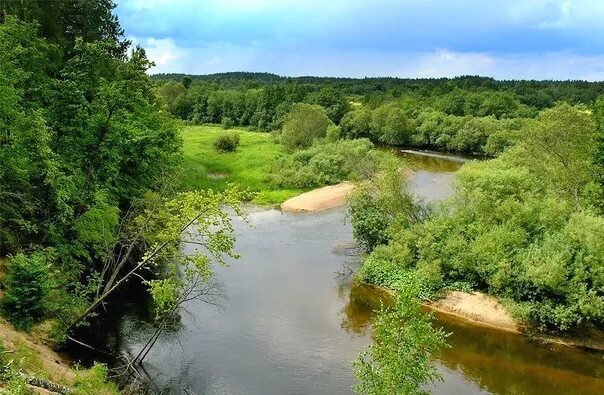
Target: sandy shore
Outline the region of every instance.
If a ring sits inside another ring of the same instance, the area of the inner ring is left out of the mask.
[[[514,333],[521,333],[519,326],[509,313],[505,309],[501,303],[495,298],[480,292],[474,292],[470,293],[457,291],[454,291],[447,294],[445,298],[427,303],[425,306],[430,309],[448,315],[453,315],[476,324]]]
[[[281,206],[281,210],[289,212],[315,212],[340,206],[344,204],[348,195],[354,187],[352,183],[347,182],[343,182],[339,184],[320,188],[301,194],[286,201]]]
[[[468,292],[452,291],[443,299],[422,303],[424,308],[437,314],[460,320],[475,325],[523,335],[525,334],[524,327],[510,315],[496,298],[480,292]],[[571,336],[557,336],[540,333],[531,334],[532,339],[546,344],[583,349],[599,352],[604,352],[604,331],[591,331],[587,333],[583,333],[581,337]],[[374,286],[378,292],[383,292],[392,297],[396,296],[394,290]]]

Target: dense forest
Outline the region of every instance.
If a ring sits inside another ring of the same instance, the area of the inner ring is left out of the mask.
[[[430,149],[496,156],[515,141],[518,132],[529,119],[535,118],[540,111],[552,107],[558,102],[566,102],[573,105],[591,105],[604,90],[604,83],[577,81],[498,81],[491,78],[471,76],[453,78],[425,79],[371,78],[362,79],[305,77],[284,77],[263,73],[226,73],[202,76],[175,74],[154,75],[153,79],[160,84],[159,91],[167,100],[171,113],[192,124],[231,122],[235,125],[266,131],[280,129],[284,118],[294,103],[303,102],[322,106],[331,120],[341,127],[343,135],[353,138],[366,137],[376,142],[400,146],[412,146]]]

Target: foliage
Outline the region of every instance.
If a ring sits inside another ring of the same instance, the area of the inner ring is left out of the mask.
[[[103,395],[120,394],[116,384],[108,381],[108,367],[103,364],[95,363],[90,369],[78,371],[73,388],[73,393],[77,395]]]
[[[130,50],[112,10],[115,5],[109,0],[90,2],[56,1],[51,4],[46,2],[3,2],[0,34],[0,157],[0,256],[12,255],[3,308],[10,320],[23,327],[54,314],[68,320],[83,310],[98,287],[104,262],[118,249],[120,227],[129,208],[155,192],[171,190],[173,177],[180,166],[181,148],[177,122],[173,119],[146,72],[151,65],[141,47]],[[183,91],[178,89],[171,94],[177,98]],[[52,259],[40,251],[53,251]]]
[[[228,133],[224,133],[219,135],[214,142],[214,148],[219,152],[232,152],[236,150],[239,145],[240,141],[240,137],[238,133],[234,132],[230,132]]]
[[[440,289],[462,283],[512,301],[518,305],[517,311],[523,314],[521,318],[538,329],[567,331],[591,326],[604,327],[604,301],[602,269],[604,253],[604,218],[595,210],[589,195],[593,189],[596,171],[591,161],[594,150],[595,128],[588,112],[563,104],[545,111],[522,132],[519,142],[494,160],[466,164],[457,172],[456,194],[422,222],[392,229],[389,244],[375,249],[366,261],[358,276],[364,281],[391,287],[408,276],[419,279],[425,295],[433,294]]]
[[[589,83],[582,81],[497,81],[491,78],[467,76],[454,78],[430,79],[368,78],[363,79],[306,77],[293,78],[264,73],[222,73],[210,75],[186,76],[175,74],[154,76],[158,86],[179,84],[187,78],[193,81],[188,89],[179,88],[181,93],[169,103],[170,111],[183,119],[197,123],[220,123],[223,117],[230,117],[236,125],[247,126],[264,131],[281,129],[285,115],[295,103],[317,104],[325,108],[326,114],[333,122],[342,126],[343,135],[350,137],[367,137],[376,142],[399,145],[412,145],[432,149],[487,154],[495,157],[512,144],[522,123],[535,117],[541,110],[553,107],[556,102],[591,105],[604,90],[604,82]]]
[[[394,306],[382,308],[373,324],[373,342],[353,363],[358,384],[354,388],[355,392],[361,394],[385,395],[396,394],[427,394],[426,385],[440,378],[433,361],[434,356],[445,346],[445,335],[441,330],[437,330],[432,327],[429,317],[422,312],[420,303],[413,294],[411,288],[400,291]]]
[[[340,139],[341,137],[341,128],[338,126],[334,125],[330,125],[327,129],[326,136],[326,140],[329,142],[334,142]]]
[[[315,139],[325,137],[328,127],[331,123],[323,108],[319,106],[302,103],[292,105],[291,109],[284,119],[280,140],[288,150],[292,151],[296,149],[305,148],[309,147]]]
[[[228,130],[233,128],[234,124],[234,122],[231,118],[227,117],[223,117],[221,122],[223,129]]]
[[[398,167],[398,163],[393,163],[374,180],[358,185],[348,201],[348,212],[355,239],[361,243],[365,250],[370,252],[379,245],[388,243],[389,238],[389,227],[394,226],[407,226],[420,220],[421,216],[421,207],[415,202],[407,184],[406,175]]]
[[[596,121],[597,133],[597,144],[596,149],[594,155],[594,164],[596,168],[598,180],[602,188],[604,188],[604,98],[601,98],[595,103],[593,112],[595,123]],[[602,199],[602,208],[604,213],[604,199]]]
[[[282,159],[274,164],[273,169],[272,182],[278,188],[311,188],[326,185],[330,185],[345,181],[355,181],[367,179],[373,175],[379,166],[379,158],[371,143],[365,139],[356,140],[339,140],[335,142],[318,141],[308,149],[297,151],[291,156]]]
[[[2,300],[2,309],[3,313],[16,327],[20,328],[29,329],[31,325],[37,322],[43,318],[46,310],[47,299],[50,289],[50,282],[49,278],[50,272],[50,255],[44,252],[36,252],[29,255],[18,254],[9,261],[7,268],[7,274],[5,282],[5,294]]]

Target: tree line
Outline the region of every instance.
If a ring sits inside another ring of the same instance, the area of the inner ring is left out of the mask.
[[[350,138],[365,137],[377,143],[495,156],[514,143],[517,133],[528,120],[535,118],[540,111],[552,107],[560,101],[575,105],[591,105],[598,96],[604,92],[604,84],[600,82],[570,81],[498,81],[490,78],[469,76],[456,78],[423,79],[371,78],[362,79],[305,77],[284,77],[263,73],[226,73],[212,75],[192,76],[179,74],[153,75],[161,95],[166,99],[170,112],[183,120],[194,124],[226,122],[263,131],[280,130],[286,115],[297,102],[323,106],[332,123],[341,126],[343,135]]]

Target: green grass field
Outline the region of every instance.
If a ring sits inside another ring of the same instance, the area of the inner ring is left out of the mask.
[[[277,159],[288,155],[280,144],[273,141],[268,133],[252,132],[239,129],[231,129],[241,134],[240,144],[235,152],[227,153],[219,153],[214,148],[213,143],[220,134],[225,132],[220,126],[184,126],[182,132],[184,152],[184,171],[182,185],[183,190],[191,190],[210,189],[221,190],[231,183],[258,193],[253,202],[260,204],[275,204],[280,203],[304,191],[301,190],[278,189],[271,186],[269,175]]]

